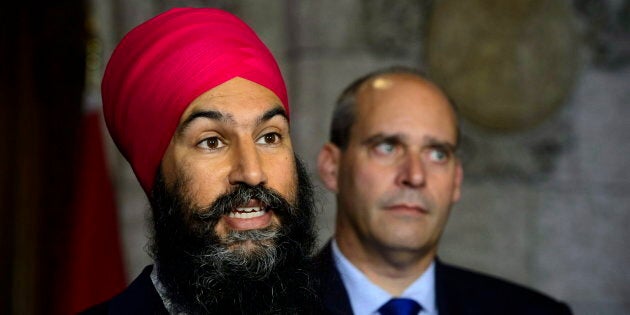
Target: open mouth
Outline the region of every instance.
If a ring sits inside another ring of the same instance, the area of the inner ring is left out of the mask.
[[[266,228],[272,223],[273,215],[273,209],[266,204],[256,199],[252,199],[247,202],[236,206],[223,217],[223,221],[230,229],[237,230],[249,230]]]
[[[255,206],[251,207],[238,207],[234,210],[229,213],[227,216],[231,218],[246,219],[254,218],[262,216],[267,212],[267,209],[263,206]]]

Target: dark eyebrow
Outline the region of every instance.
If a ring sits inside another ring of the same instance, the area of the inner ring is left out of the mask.
[[[193,121],[200,118],[204,118],[221,122],[232,124],[236,122],[231,114],[225,114],[219,111],[213,110],[207,110],[205,111],[200,111],[194,112],[181,123],[177,130],[178,133],[183,133]],[[269,120],[278,115],[283,116],[288,122],[288,118],[284,109],[284,108],[278,105],[278,106],[271,109],[266,112],[257,119],[257,124],[263,123]]]
[[[230,123],[234,121],[231,115],[225,115],[219,111],[211,110],[201,111],[194,112],[188,117],[180,125],[177,129],[178,133],[183,133],[193,121],[200,118],[204,118],[217,121]]]
[[[428,137],[425,137],[425,142],[427,146],[437,148],[441,148],[446,149],[454,154],[457,150],[457,146],[449,142],[440,140],[436,138],[430,136],[426,136]]]
[[[404,143],[405,136],[401,134],[390,134],[378,133],[373,135],[362,141],[362,144],[369,145],[386,142],[391,144]],[[457,146],[453,144],[446,141],[441,140],[431,136],[425,136],[423,145],[429,147],[442,148],[454,153],[457,151]]]
[[[269,120],[278,115],[282,116],[283,117],[288,121],[289,120],[283,107],[279,105],[277,105],[277,106],[270,110],[266,112],[258,119],[257,124],[260,124],[265,122]]]
[[[386,142],[391,143],[401,143],[403,138],[402,135],[398,134],[393,134],[389,135],[382,133],[377,133],[367,138],[361,142],[362,144],[366,145],[370,145],[378,143]]]

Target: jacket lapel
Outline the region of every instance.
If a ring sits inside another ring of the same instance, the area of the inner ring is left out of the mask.
[[[317,290],[327,314],[336,315],[348,315],[353,314],[348,295],[339,273],[334,263],[330,240],[314,259],[315,263],[315,274],[319,282],[317,285]]]

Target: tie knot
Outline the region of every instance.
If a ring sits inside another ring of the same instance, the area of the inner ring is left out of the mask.
[[[378,310],[381,315],[417,315],[422,308],[422,306],[414,300],[406,298],[393,298],[383,305]]]

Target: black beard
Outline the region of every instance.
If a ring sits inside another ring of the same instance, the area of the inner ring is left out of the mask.
[[[158,276],[175,311],[190,314],[306,314],[315,311],[315,297],[312,281],[309,276],[312,265],[310,259],[315,247],[313,188],[305,169],[296,156],[296,167],[298,179],[295,207],[278,193],[265,187],[242,185],[220,197],[208,208],[196,208],[185,192],[185,178],[176,182],[171,190],[167,189],[162,174],[158,172],[151,199],[154,232],[151,248],[151,254],[157,265]],[[215,231],[215,227],[220,218],[236,207],[247,203],[252,199],[260,200],[278,216],[280,223],[260,230],[230,231],[227,236],[219,237]]]

